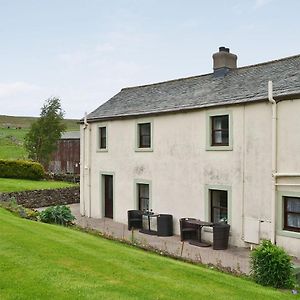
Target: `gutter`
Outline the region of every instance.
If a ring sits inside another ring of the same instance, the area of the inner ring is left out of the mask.
[[[277,163],[277,104],[273,97],[273,85],[272,81],[268,81],[268,99],[269,101],[272,105],[272,148],[271,152],[272,164],[272,186],[271,207],[271,222],[272,226],[271,239],[272,243],[276,244],[276,185]]]

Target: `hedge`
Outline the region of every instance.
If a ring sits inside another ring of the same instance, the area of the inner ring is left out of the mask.
[[[5,178],[29,179],[34,180],[39,180],[45,177],[45,173],[44,169],[42,165],[36,162],[20,160],[6,160],[0,159],[0,177]]]

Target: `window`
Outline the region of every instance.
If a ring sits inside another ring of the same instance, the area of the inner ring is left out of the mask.
[[[229,146],[229,115],[219,115],[217,116],[212,116],[211,119],[211,136],[212,134],[211,141],[211,146]]]
[[[300,197],[291,197],[285,196],[283,197],[284,203],[284,224],[283,229],[286,230],[300,232]]]
[[[138,197],[138,209],[144,211],[150,210],[149,209],[149,184],[143,184],[139,183],[138,185],[137,183]]]
[[[216,223],[222,221],[226,222],[227,224],[228,218],[228,192],[223,190],[209,190],[210,196],[210,206],[211,218],[211,222]]]
[[[99,149],[102,150],[107,148],[107,135],[106,128],[105,126],[103,127],[99,127]]]
[[[142,124],[138,124],[138,147],[141,148],[151,148],[151,123],[140,123]]]

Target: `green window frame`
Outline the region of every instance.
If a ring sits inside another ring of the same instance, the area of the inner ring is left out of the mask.
[[[152,208],[152,184],[151,180],[141,179],[135,179],[134,182],[134,208],[140,210],[151,210]]]
[[[100,124],[97,128],[97,144],[96,142],[97,148],[97,152],[107,152],[108,150],[108,128],[107,124]]]
[[[232,112],[227,110],[219,110],[217,111],[208,111],[206,114],[206,151],[233,151],[233,121]]]
[[[136,132],[135,137],[136,135],[135,142],[135,151],[138,152],[152,152],[153,150],[153,121],[148,119],[143,119],[136,121]]]
[[[277,201],[276,210],[276,231],[277,235],[282,236],[300,239],[300,231],[294,226],[288,226],[292,224],[287,222],[287,216],[290,214],[299,213],[296,211],[291,211],[290,209],[286,209],[286,200],[295,198],[300,199],[300,192],[290,191],[278,191],[277,194],[276,203]]]
[[[210,208],[211,212],[210,221],[214,223],[222,222],[226,222],[227,224],[228,216],[228,191],[226,190],[221,190],[209,189],[210,199]]]
[[[229,224],[233,223],[232,222],[232,190],[231,186],[225,185],[216,185],[206,184],[204,187],[205,198],[204,205],[205,217],[205,221],[212,222],[214,222],[212,210],[215,206],[212,206],[212,196],[211,198],[212,191],[226,192],[227,194],[227,218],[222,221],[224,221]],[[225,211],[225,207],[222,203],[218,203],[223,205],[219,205],[218,206],[216,202],[215,208],[222,210],[222,218],[223,216]]]
[[[107,147],[106,142],[107,138],[106,131],[106,126],[101,126],[103,127],[99,127],[99,149],[106,149]]]
[[[283,212],[284,216],[283,221],[283,229],[291,231],[300,232],[300,197],[283,196],[283,208],[284,206]]]

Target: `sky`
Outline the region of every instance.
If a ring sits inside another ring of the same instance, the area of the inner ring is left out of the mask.
[[[229,47],[232,53],[238,55],[238,66],[244,66],[294,55],[300,54],[300,0],[294,0],[122,0],[0,0],[0,115],[38,116],[45,100],[51,97],[59,97],[67,118],[82,118],[86,112],[91,112],[125,87],[141,85],[174,79],[210,73],[212,72],[212,55],[221,46]]]

